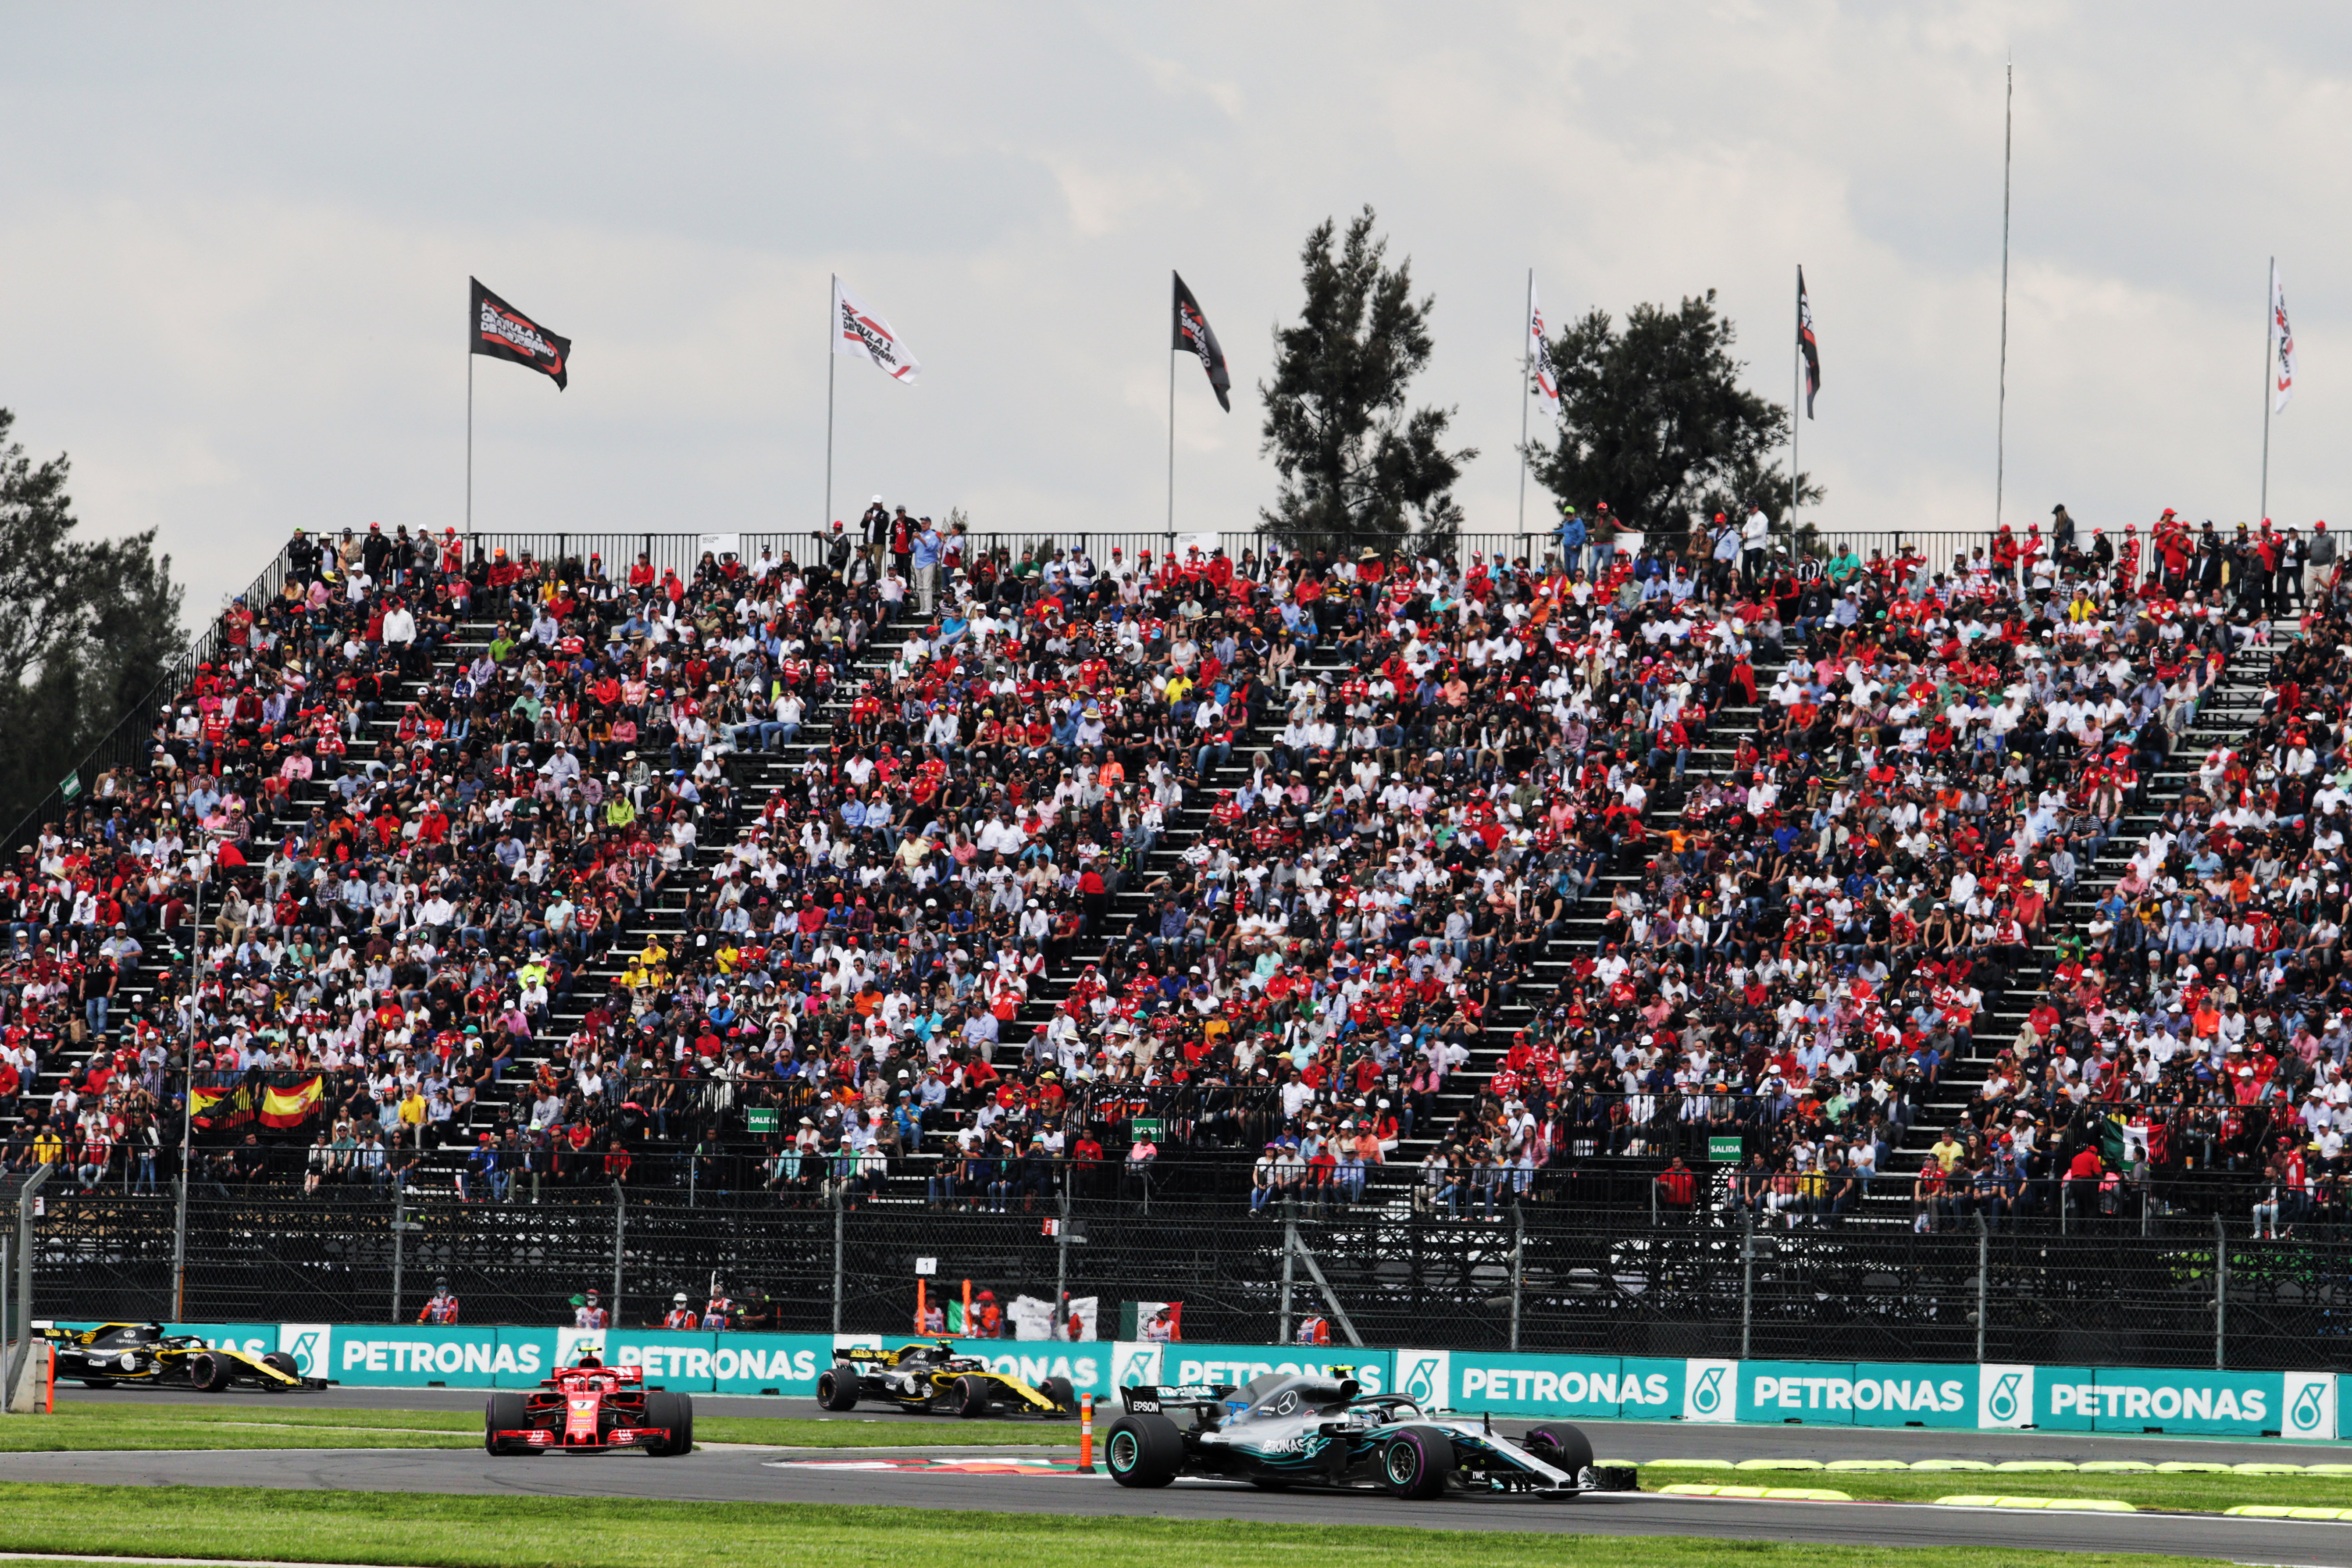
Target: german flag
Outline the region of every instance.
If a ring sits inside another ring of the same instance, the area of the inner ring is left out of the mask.
[[[320,1075],[313,1075],[286,1088],[268,1087],[263,1092],[259,1114],[261,1124],[275,1129],[299,1128],[317,1110],[322,1098],[323,1081]]]

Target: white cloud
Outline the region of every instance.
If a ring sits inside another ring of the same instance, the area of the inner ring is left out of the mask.
[[[2001,58],[2014,47],[2019,73],[2007,494],[2021,521],[2056,500],[2111,528],[2167,505],[2232,521],[2255,506],[2262,278],[2275,250],[2293,290],[2305,383],[2273,432],[2272,512],[2326,516],[2346,474],[2324,432],[2352,411],[2348,318],[2327,266],[2347,239],[2352,21],[2323,6],[1856,5],[1801,5],[864,8],[849,14],[711,4],[682,8],[121,11],[88,6],[25,14],[0,67],[0,139],[10,150],[0,393],[36,452],[70,451],[84,519],[106,533],[156,526],[207,608],[296,524],[456,521],[463,507],[465,375],[457,320],[468,271],[577,341],[570,392],[488,362],[478,367],[477,513],[484,522],[572,531],[818,524],[823,513],[825,278],[838,269],[886,311],[924,357],[919,389],[840,365],[835,510],[878,489],[934,513],[962,503],[983,528],[1157,529],[1166,508],[1168,268],[1185,272],[1234,361],[1236,412],[1221,414],[1191,365],[1177,366],[1178,526],[1246,526],[1275,487],[1256,428],[1272,326],[1297,308],[1297,248],[1313,223],[1369,203],[1439,308],[1424,400],[1459,406],[1458,439],[1484,449],[1462,489],[1474,528],[1508,527],[1517,504],[1517,310],[1532,264],[1552,319],[1719,289],[1760,392],[1787,399],[1792,268],[1807,265],[1827,375],[1804,459],[1832,488],[1822,521],[1849,527],[1979,527],[1990,518],[1999,303]]]

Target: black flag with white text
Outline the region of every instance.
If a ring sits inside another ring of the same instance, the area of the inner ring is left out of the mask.
[[[1199,306],[1180,275],[1171,273],[1174,280],[1173,349],[1197,354],[1221,406],[1229,413],[1231,380],[1223,351]]]
[[[1798,302],[1797,338],[1805,368],[1805,414],[1808,420],[1813,417],[1813,402],[1821,384],[1820,362],[1812,319],[1801,266],[1798,271]]]
[[[571,340],[549,331],[511,308],[476,279],[471,279],[470,353],[521,364],[551,376],[560,390],[567,385]]]

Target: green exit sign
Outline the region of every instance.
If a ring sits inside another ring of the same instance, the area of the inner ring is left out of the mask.
[[[746,1125],[749,1131],[755,1133],[772,1133],[779,1129],[779,1112],[774,1107],[752,1107],[746,1110]]]
[[[1708,1159],[1712,1162],[1736,1163],[1743,1158],[1743,1137],[1735,1135],[1710,1135],[1708,1142]]]

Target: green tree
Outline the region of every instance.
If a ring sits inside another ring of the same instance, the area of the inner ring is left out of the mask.
[[[1375,215],[1368,205],[1335,245],[1335,223],[1327,219],[1309,235],[1301,251],[1306,303],[1297,324],[1276,329],[1274,378],[1258,388],[1266,406],[1262,453],[1273,457],[1282,482],[1274,507],[1261,511],[1261,530],[1306,549],[1352,550],[1376,546],[1413,532],[1450,539],[1459,529],[1463,512],[1450,492],[1475,448],[1444,449],[1454,410],[1407,406],[1408,384],[1426,366],[1433,346],[1428,323],[1434,296],[1412,297],[1409,258],[1391,269],[1384,265],[1386,240],[1374,235]]]
[[[1529,443],[1530,468],[1562,503],[1586,514],[1604,500],[1622,523],[1671,542],[1717,511],[1744,516],[1750,503],[1759,504],[1778,528],[1789,506],[1789,480],[1774,457],[1788,442],[1788,410],[1739,386],[1742,365],[1731,353],[1736,331],[1709,289],[1702,298],[1685,298],[1677,311],[1654,304],[1638,305],[1619,331],[1607,312],[1596,310],[1567,326],[1551,346],[1561,394],[1558,444]],[[1818,501],[1825,492],[1807,476],[1800,476],[1805,503]]]
[[[79,541],[67,486],[70,463],[63,454],[36,466],[11,436],[16,416],[0,407],[0,731],[10,742],[0,752],[0,829],[16,826],[123,721],[138,721],[167,694],[158,689],[187,646],[180,623],[183,592],[172,579],[169,557],[155,554],[153,531],[112,541]]]

